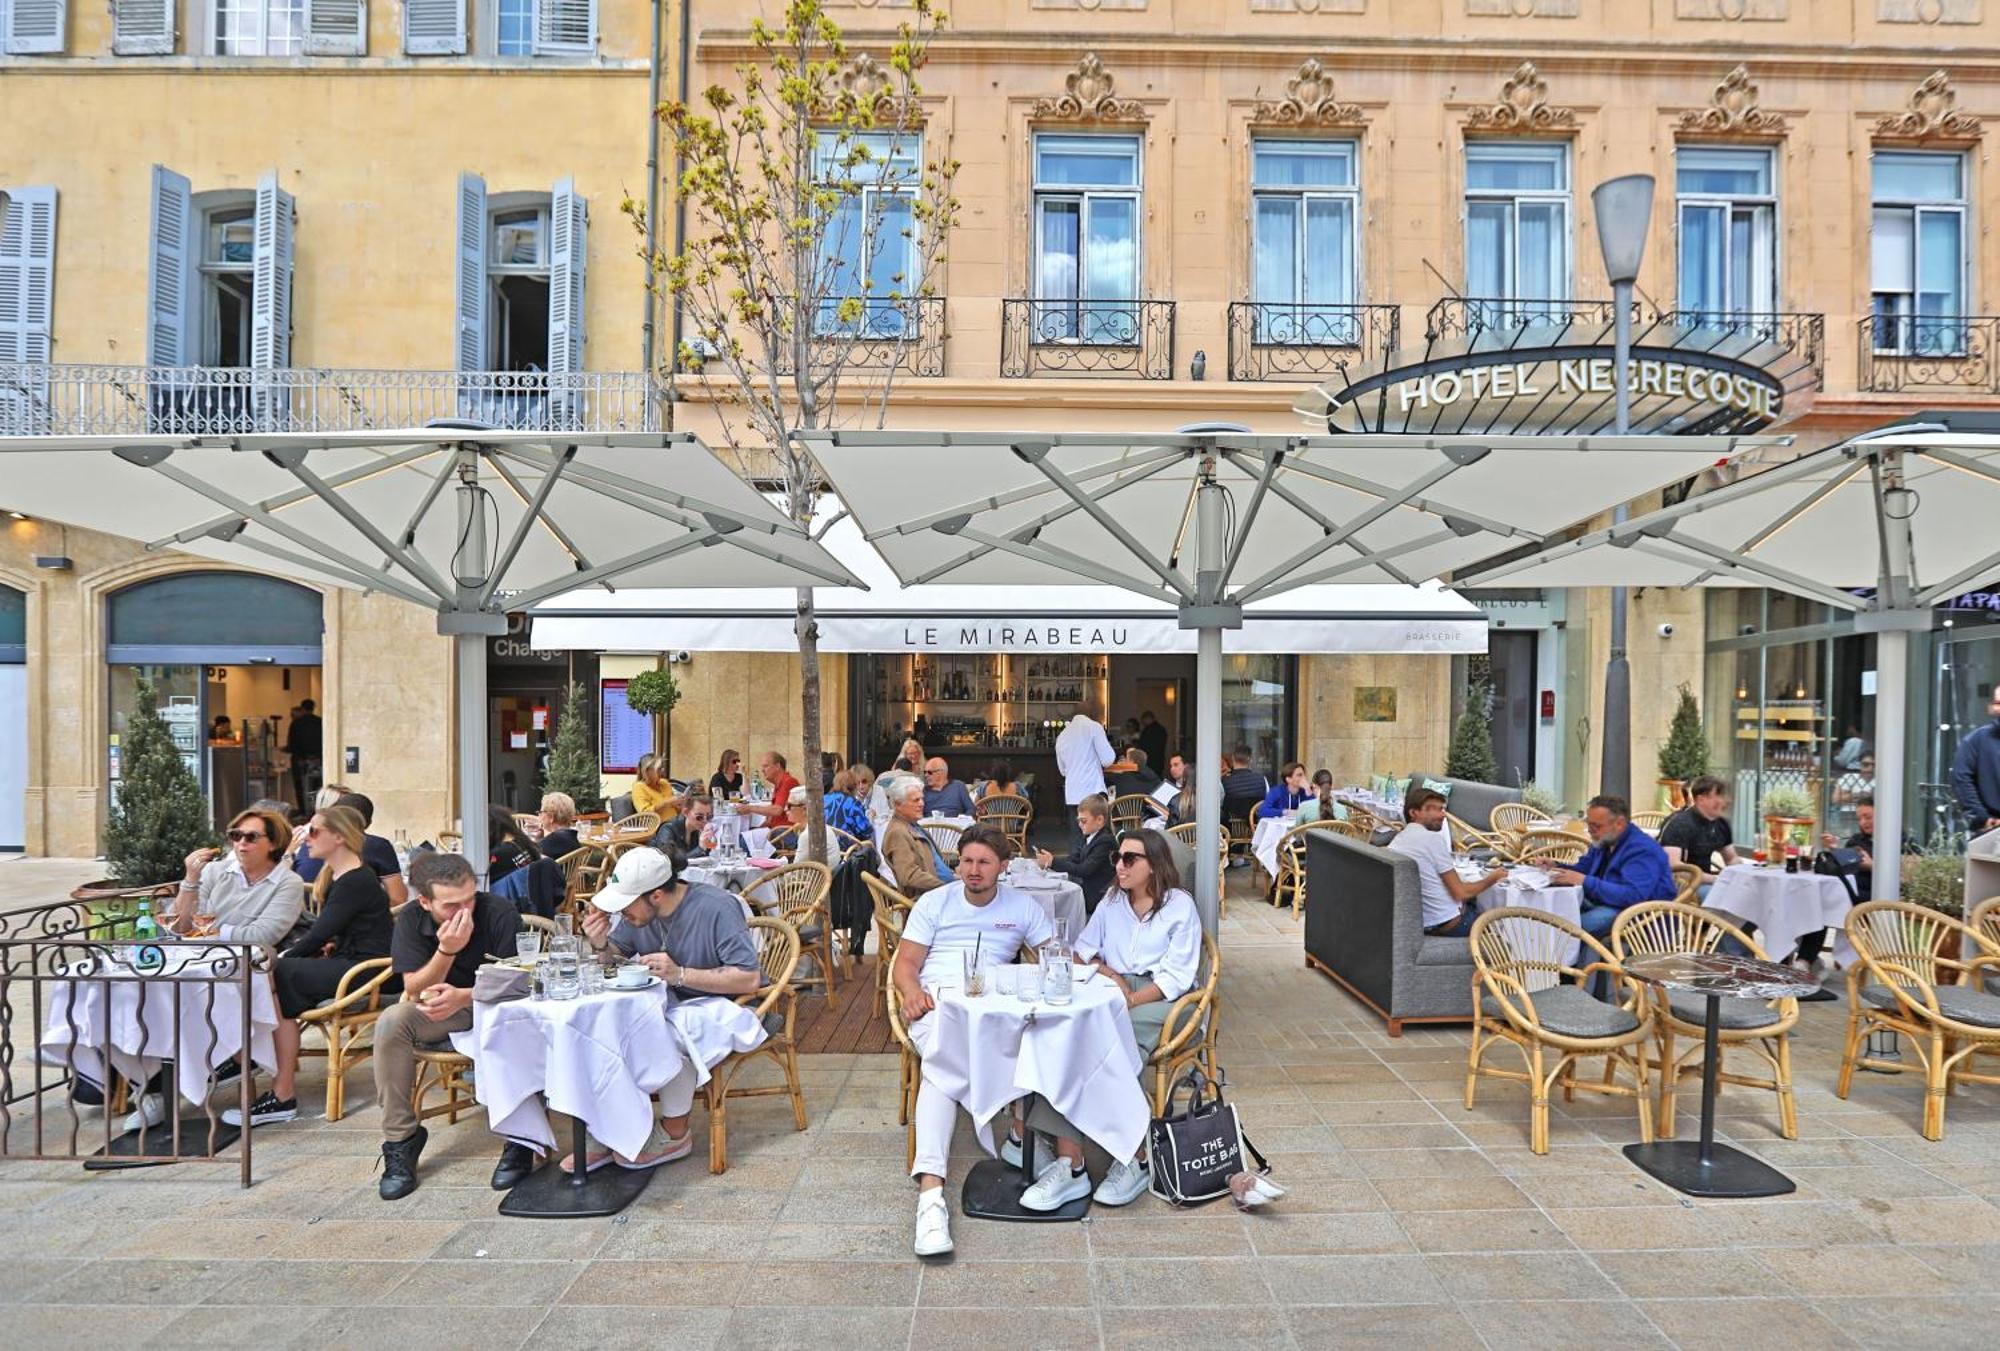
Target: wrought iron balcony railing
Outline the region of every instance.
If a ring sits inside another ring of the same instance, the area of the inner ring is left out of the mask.
[[[1239,381],[1306,379],[1332,374],[1348,365],[1378,360],[1400,346],[1400,305],[1350,305],[1238,301],[1228,306],[1229,379]]]
[[[538,372],[291,368],[277,369],[49,364],[0,364],[0,435],[176,434],[194,436],[227,436],[276,432],[351,431],[420,426],[435,419],[470,419],[506,429],[572,431],[650,431],[659,429],[665,389],[641,372],[585,372],[562,375]]]
[[[1174,377],[1175,303],[1169,300],[1086,299],[1082,300],[1002,300],[1001,377],[1018,378],[1039,375],[1123,375],[1156,381]]]
[[[1661,324],[1723,331],[1752,336],[1788,349],[1810,363],[1814,386],[1824,386],[1825,319],[1823,314],[1796,312],[1750,312],[1679,309],[1661,313]]]
[[[1863,392],[1891,393],[1936,389],[1961,392],[2000,393],[2000,360],[1996,360],[1996,349],[2000,347],[2000,316],[1874,316],[1860,320],[1858,388]]]
[[[1493,331],[1512,331],[1530,327],[1611,324],[1615,317],[1615,301],[1608,299],[1539,299],[1444,297],[1431,306],[1426,315],[1426,335],[1434,339]],[[1634,324],[1643,323],[1648,314],[1636,300],[1633,305]]]
[[[897,370],[910,375],[930,377],[943,376],[946,333],[946,299],[942,297],[855,297],[844,300],[824,299],[813,324],[808,359],[812,366],[864,372]],[[781,372],[791,374],[797,365],[793,352],[786,350],[779,355]]]

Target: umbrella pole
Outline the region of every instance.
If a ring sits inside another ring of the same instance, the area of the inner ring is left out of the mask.
[[[488,838],[488,777],[486,636],[479,633],[460,633],[455,636],[457,674],[458,794],[463,850],[483,890],[487,881],[490,842]]]
[[[1901,842],[1904,831],[1904,777],[1908,691],[1907,668],[1908,630],[1884,629],[1877,634],[1876,673],[1875,786],[1876,822],[1872,894],[1875,899],[1900,899]]]
[[[1196,722],[1196,752],[1194,765],[1189,771],[1191,784],[1206,780],[1212,787],[1197,789],[1197,838],[1194,893],[1205,928],[1211,934],[1217,933],[1222,875],[1215,863],[1221,850],[1222,802],[1220,767],[1223,754],[1221,694],[1222,658],[1222,631],[1215,627],[1198,628],[1195,692]]]

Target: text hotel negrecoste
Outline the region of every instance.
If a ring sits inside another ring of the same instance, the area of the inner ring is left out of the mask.
[[[1470,367],[1462,371],[1447,371],[1400,382],[1395,386],[1400,411],[1451,405],[1465,399],[1540,397],[1551,391],[1543,367],[1553,364],[1555,394],[1608,394],[1614,391],[1613,362],[1608,359],[1573,359]],[[1775,419],[1777,390],[1745,374],[1653,358],[1634,360],[1629,385],[1631,394],[1710,402]]]

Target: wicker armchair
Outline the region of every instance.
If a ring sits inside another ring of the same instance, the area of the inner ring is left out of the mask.
[[[1153,1087],[1149,1096],[1155,1116],[1163,1114],[1173,1083],[1186,1066],[1198,1063],[1211,1080],[1219,1080],[1216,1053],[1220,951],[1213,937],[1204,932],[1202,940],[1203,956],[1200,982],[1171,1004],[1156,1046],[1146,1064],[1153,1072]]]
[[[612,824],[610,831],[614,843],[644,842],[651,839],[662,822],[658,814],[651,812],[637,812]]]
[[[1901,1062],[1871,1059],[1863,1051],[1864,1037],[1879,1030],[1903,1034],[1917,1053],[1927,1083],[1921,1134],[1930,1141],[1942,1140],[1946,1098],[1958,1081],[2000,1085],[2000,1075],[1972,1072],[1965,1067],[1975,1051],[2000,1046],[2000,996],[1983,988],[1984,977],[2000,970],[2000,946],[1963,921],[1906,902],[1874,901],[1853,907],[1847,918],[1846,932],[1860,960],[1848,970],[1849,1022],[1836,1095],[1847,1098],[1855,1066],[1898,1074],[1912,1068]]]
[[[886,1018],[899,1050],[899,1121],[906,1127],[906,1151],[905,1172],[914,1166],[916,1145],[915,1117],[917,1096],[921,1080],[921,1060],[910,1038],[902,1016],[899,992],[891,981],[886,988]]]
[[[1227,918],[1227,871],[1231,840],[1226,829],[1219,833],[1218,882],[1218,918]],[[1198,823],[1189,822],[1168,827],[1167,833],[1182,841],[1191,851],[1198,850]]]
[[[830,998],[836,974],[837,949],[833,942],[828,898],[833,871],[825,864],[809,860],[792,862],[765,874],[743,890],[742,897],[757,914],[781,918],[797,930],[803,954],[811,957],[817,973],[794,981],[795,987],[816,986]]]
[[[1016,794],[990,792],[977,803],[977,815],[981,821],[995,826],[1002,830],[1012,842],[1017,853],[1025,852],[1028,847],[1028,835],[1033,817],[1032,805],[1027,797]]]
[[[918,826],[933,842],[949,862],[956,863],[959,841],[964,829],[961,825],[952,822],[926,818],[918,822]]]
[[[2000,947],[2000,897],[1992,897],[1975,905],[1967,917],[1967,925],[1981,938],[1996,947]],[[2000,994],[2000,973],[1988,973],[1984,978],[1984,987],[1988,993]]]
[[[1493,807],[1490,814],[1490,824],[1494,833],[1502,835],[1517,834],[1530,829],[1555,827],[1553,820],[1540,810],[1522,803],[1502,803]]]
[[[735,998],[736,1003],[752,1010],[767,1030],[767,1040],[748,1052],[732,1052],[714,1067],[702,1093],[710,1116],[710,1172],[725,1173],[727,1166],[727,1105],[730,1099],[786,1095],[791,1099],[796,1131],[806,1131],[808,1123],[799,1075],[795,1034],[796,993],[791,982],[802,950],[798,931],[782,918],[756,917],[747,922],[760,947],[761,989]],[[733,1082],[744,1066],[759,1058],[769,1059],[782,1070],[783,1083],[743,1087]],[[777,1027],[772,1024],[773,1015],[778,1015]]]
[[[877,938],[877,966],[874,978],[873,1007],[879,1011],[884,1005],[895,946],[901,937],[903,926],[914,904],[910,899],[872,873],[863,873],[863,879],[873,900],[873,921]]]
[[[1481,831],[1447,811],[1445,818],[1454,851],[1470,854],[1477,850],[1484,850],[1503,859],[1510,858],[1516,847],[1514,839],[1502,833]]]
[[[419,1069],[413,1095],[414,1112],[420,1122],[443,1113],[450,1124],[456,1124],[459,1114],[473,1110],[477,1105],[475,1096],[463,1077],[473,1066],[472,1059],[458,1053],[447,1044],[437,1047],[418,1047],[415,1054]],[[443,1101],[434,1105],[426,1105],[426,1100],[433,1090],[443,1093]]]
[[[1109,823],[1115,835],[1124,831],[1141,829],[1154,803],[1148,794],[1124,794],[1116,797],[1109,803]]]
[[[322,1056],[327,1059],[326,1120],[337,1123],[344,1114],[344,1072],[368,1059],[372,1053],[370,1035],[383,1007],[383,986],[393,977],[389,957],[360,961],[341,976],[332,1000],[301,1014],[297,1020],[301,1031],[318,1030],[324,1038],[324,1047],[301,1047],[299,1056]]]
[[[1312,831],[1324,831],[1361,837],[1361,832],[1346,822],[1335,820],[1313,820],[1294,827],[1287,831],[1278,843],[1279,873],[1273,884],[1272,903],[1281,908],[1289,903],[1296,916],[1303,908],[1306,856],[1306,837]]]
[[[1685,863],[1675,863],[1670,865],[1676,888],[1675,903],[1698,905],[1698,892],[1707,875],[1696,865]]]
[[[1526,864],[1568,866],[1580,860],[1589,847],[1589,841],[1564,830],[1530,829],[1520,836],[1514,852],[1514,861]]]
[[[1652,1033],[1648,988],[1625,973],[1608,950],[1578,926],[1547,912],[1515,906],[1485,911],[1475,920],[1469,938],[1474,964],[1473,989],[1475,1008],[1465,1092],[1466,1110],[1474,1107],[1477,1081],[1483,1075],[1529,1084],[1531,1095],[1530,1149],[1538,1155],[1549,1151],[1548,1095],[1558,1081],[1570,1101],[1578,1089],[1635,1099],[1642,1143],[1653,1142],[1647,1059],[1642,1045]],[[1525,1072],[1484,1066],[1486,1053],[1501,1041],[1513,1044],[1525,1058]],[[1600,971],[1626,988],[1625,999],[1614,1005],[1588,993],[1588,982]],[[1574,1062],[1588,1056],[1606,1056],[1603,1082],[1577,1080]],[[1621,1065],[1634,1077],[1631,1087],[1614,1081]],[[1579,945],[1586,964],[1577,967]]]
[[[1771,1069],[1771,1078],[1759,1078],[1722,1069],[1718,1082],[1774,1091],[1778,1098],[1781,1136],[1789,1140],[1798,1138],[1788,1034],[1799,1018],[1797,999],[1787,998],[1763,1003],[1739,999],[1723,1000],[1719,1010],[1719,1053],[1738,1047],[1762,1056]],[[1621,962],[1628,957],[1714,952],[1729,937],[1760,960],[1769,960],[1763,949],[1742,930],[1716,913],[1677,901],[1644,902],[1620,912],[1610,935],[1612,951]],[[1654,987],[1654,1020],[1660,1078],[1656,1133],[1667,1140],[1675,1135],[1677,1087],[1681,1078],[1702,1073],[1706,1001],[1699,995]],[[1676,1052],[1676,1035],[1686,1039],[1683,1051]]]
[[[565,879],[565,891],[558,911],[575,915],[583,901],[601,887],[606,860],[605,851],[592,846],[584,845],[561,856],[555,860]]]

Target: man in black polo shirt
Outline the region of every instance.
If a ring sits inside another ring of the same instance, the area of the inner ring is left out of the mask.
[[[456,854],[425,852],[411,864],[409,882],[418,902],[399,913],[392,936],[391,967],[403,986],[402,1001],[384,1010],[373,1031],[373,1064],[384,1135],[379,1193],[383,1200],[397,1200],[417,1189],[416,1164],[428,1137],[413,1108],[418,1051],[448,1044],[449,1034],[471,1029],[474,974],[488,956],[504,958],[516,955],[520,912],[513,902],[479,891],[470,862]],[[524,1145],[507,1144],[491,1179],[495,1190],[508,1190],[532,1172],[535,1157]]]
[[[1719,873],[1722,867],[1738,861],[1728,814],[1731,799],[1727,787],[1720,778],[1704,775],[1690,783],[1690,805],[1671,815],[1661,828],[1658,840],[1671,862],[1692,864],[1711,876]],[[1708,883],[1700,890],[1705,896]]]

